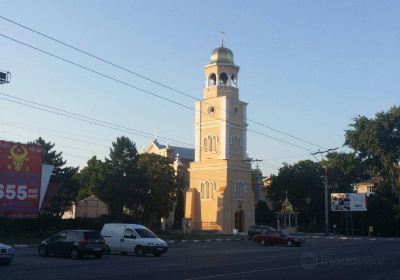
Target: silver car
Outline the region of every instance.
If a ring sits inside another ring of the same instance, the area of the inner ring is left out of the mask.
[[[14,248],[8,245],[0,243],[0,264],[8,264],[13,260],[15,253],[15,252]]]

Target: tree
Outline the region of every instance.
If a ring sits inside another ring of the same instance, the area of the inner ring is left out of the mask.
[[[92,159],[91,166],[86,171],[90,177],[82,180],[89,184],[90,191],[97,195],[103,201],[108,204],[111,215],[116,218],[122,217],[124,208],[133,209],[141,203],[145,192],[144,187],[145,179],[141,171],[138,167],[138,155],[135,144],[128,137],[119,137],[112,144],[110,151],[109,157],[103,162]]]
[[[87,162],[87,165],[75,176],[80,183],[81,187],[77,196],[76,200],[81,200],[95,193],[96,184],[100,177],[102,171],[103,165],[102,167],[103,163],[100,159],[99,161],[95,155]]]
[[[358,156],[368,167],[371,176],[380,176],[383,180],[383,184],[389,185],[395,190],[400,191],[400,169],[399,165],[400,159],[400,107],[394,106],[387,112],[380,112],[376,114],[374,118],[368,118],[364,116],[359,116],[354,119],[354,123],[350,124],[350,129],[346,131],[346,139],[345,144],[355,150]]]
[[[329,184],[330,192],[353,192],[355,184],[365,179],[369,178],[365,171],[365,167],[361,160],[357,156],[355,152],[346,153],[342,152],[342,153],[333,152],[327,154],[326,159],[321,162],[322,166],[328,166],[328,180]]]
[[[276,215],[274,212],[269,209],[265,201],[258,201],[258,202],[255,209],[255,221],[256,225],[271,225],[275,223]]]
[[[170,211],[172,207],[172,203],[176,201],[176,197],[177,191],[180,191],[181,186],[177,181],[171,160],[165,157],[154,154],[140,154],[139,159],[138,166],[144,173],[147,179],[145,198],[142,205],[144,210],[143,215],[144,218],[151,226],[158,227],[161,217],[168,217]]]
[[[300,212],[299,216],[300,222],[316,225],[317,224],[322,224],[323,220],[323,211],[324,207],[323,192],[323,183],[322,179],[323,171],[320,164],[309,160],[304,160],[292,165],[286,164],[281,168],[279,170],[278,175],[271,176],[271,186],[267,192],[273,201],[279,202],[279,206],[284,201],[286,194],[286,189],[288,192],[288,198],[296,210]]]
[[[43,163],[52,165],[54,166],[50,180],[50,184],[59,184],[61,185],[58,191],[44,207],[40,213],[54,215],[60,217],[74,200],[79,190],[80,186],[75,177],[74,177],[78,169],[77,167],[65,167],[66,163],[62,156],[62,152],[58,152],[54,149],[55,143],[47,142],[42,138],[40,137],[30,144],[40,145],[43,150]]]

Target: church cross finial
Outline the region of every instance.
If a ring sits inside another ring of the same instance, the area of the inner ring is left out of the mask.
[[[224,47],[224,39],[225,33],[222,31],[220,31],[221,41],[221,46]]]

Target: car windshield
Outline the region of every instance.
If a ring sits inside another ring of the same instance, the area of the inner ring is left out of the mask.
[[[157,238],[157,237],[154,233],[147,229],[135,229],[135,230],[141,238]]]

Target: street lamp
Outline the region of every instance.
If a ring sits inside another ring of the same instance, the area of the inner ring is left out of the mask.
[[[5,84],[10,82],[11,74],[9,71],[4,71],[0,70],[0,84]]]

